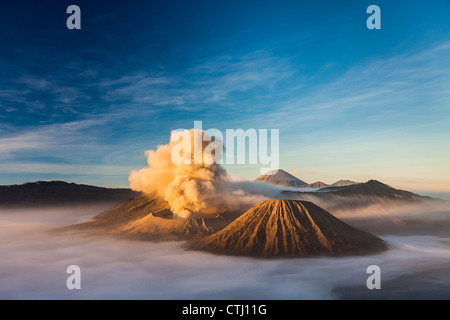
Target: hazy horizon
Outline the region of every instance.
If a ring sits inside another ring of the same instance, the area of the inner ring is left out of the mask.
[[[31,181],[27,181],[11,184],[0,184],[0,186],[17,185],[21,185],[27,183],[34,183],[40,181],[64,181],[62,182],[81,184],[94,186],[106,188],[125,188],[130,189],[129,183],[128,185],[111,185],[103,184],[87,183],[82,181],[70,180],[33,180]],[[391,186],[397,189],[399,189],[412,192],[423,196],[427,196],[444,200],[450,200],[450,192],[446,193],[447,192],[433,192],[420,190],[409,189],[405,189],[399,188],[395,186]],[[289,188],[278,186],[281,189],[291,190],[291,189],[295,192],[296,188]],[[254,181],[252,180],[245,180],[243,177],[244,181]],[[308,190],[300,189],[303,191],[312,191]],[[366,181],[361,181],[361,183],[368,182]],[[378,180],[376,179],[369,179],[372,180]],[[344,180],[343,178],[339,180]],[[382,181],[379,182],[385,183]],[[347,179],[350,180],[352,179]]]

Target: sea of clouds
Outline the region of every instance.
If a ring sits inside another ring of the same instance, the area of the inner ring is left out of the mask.
[[[184,242],[155,243],[151,242],[122,240],[100,235],[91,236],[69,233],[49,233],[48,230],[88,219],[107,207],[90,207],[41,209],[37,210],[0,210],[0,299],[323,299],[354,298],[352,291],[357,297],[372,298],[386,297],[407,298],[450,298],[450,238],[431,235],[383,235],[382,239],[389,241],[390,249],[386,252],[371,256],[336,258],[309,258],[270,260],[222,256],[184,249]],[[367,267],[374,264],[381,267],[382,289],[376,291],[366,289]],[[69,290],[66,286],[68,265],[78,265],[81,269],[81,290]],[[417,292],[418,296],[411,296],[411,292]],[[425,292],[427,297],[419,296]]]

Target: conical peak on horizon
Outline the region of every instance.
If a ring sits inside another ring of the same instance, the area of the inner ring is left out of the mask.
[[[276,185],[279,185],[291,187],[299,187],[307,184],[305,181],[301,180],[293,175],[281,169],[272,172],[272,174],[268,174],[262,175],[255,179],[255,181],[263,182]]]
[[[357,182],[350,180],[339,180],[335,182],[330,185],[331,186],[338,186],[336,187],[344,186],[348,186],[360,183],[361,182]]]
[[[256,178],[255,181],[268,183],[269,184],[278,185],[287,187],[302,188],[313,188],[318,189],[326,187],[338,187],[354,185],[360,183],[349,180],[340,180],[335,182],[331,184],[327,184],[321,181],[317,181],[312,183],[308,183],[304,181],[284,170],[278,169],[267,173]]]

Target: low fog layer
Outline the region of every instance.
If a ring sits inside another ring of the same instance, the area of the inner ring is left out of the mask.
[[[382,254],[361,257],[267,260],[221,256],[195,251],[185,251],[183,242],[155,243],[150,242],[117,240],[109,237],[89,237],[73,234],[48,234],[49,229],[87,219],[105,208],[91,207],[83,209],[57,209],[33,211],[0,211],[0,298],[5,299],[229,299],[329,299],[351,297],[348,292],[363,292],[366,298],[392,297],[401,298],[412,298],[410,292],[425,292],[428,296],[420,298],[449,297],[450,237],[443,235],[439,237],[432,234],[407,234],[403,236],[385,234],[382,238],[390,243],[391,249]],[[366,268],[373,264],[380,265],[382,273],[382,289],[377,292],[366,290]],[[81,290],[70,291],[66,287],[66,268],[73,264],[81,266],[82,275]],[[450,225],[448,213],[445,220],[441,216],[440,224]]]

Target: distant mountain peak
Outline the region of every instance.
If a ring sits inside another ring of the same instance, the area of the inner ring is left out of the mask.
[[[358,182],[356,182],[349,180],[339,180],[329,186],[335,187],[339,187],[348,186],[356,184],[358,184]]]
[[[323,188],[328,186],[328,185],[320,181],[319,181],[312,183],[303,185],[303,186],[300,187],[304,188],[311,188],[318,189]]]
[[[340,195],[349,196],[361,195],[368,196],[375,196],[381,199],[401,200],[412,201],[419,201],[420,196],[410,192],[393,188],[392,187],[377,180],[372,179],[364,183],[361,183],[343,187],[339,188],[338,189],[330,192]]]
[[[370,180],[365,183],[368,185],[374,185],[388,187],[392,188],[390,186],[377,180],[373,179]]]
[[[303,181],[291,174],[281,169],[279,169],[273,174],[267,174],[259,176],[255,181],[268,183],[269,184],[278,185],[288,187],[299,187],[303,185],[306,185],[307,183]]]

